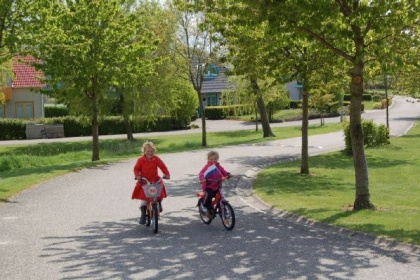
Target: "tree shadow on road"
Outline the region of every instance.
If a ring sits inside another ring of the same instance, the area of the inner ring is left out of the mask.
[[[151,229],[137,224],[137,218],[114,221],[99,221],[90,223],[78,230],[79,234],[71,236],[47,236],[42,239],[45,245],[41,255],[47,262],[57,263],[61,266],[60,279],[101,278],[137,279],[141,278],[158,279],[288,279],[307,278],[350,279],[378,266],[372,261],[383,255],[401,263],[410,263],[410,257],[399,251],[385,250],[333,233],[287,221],[279,217],[251,211],[249,207],[240,206],[236,199],[233,203],[237,218],[236,228],[232,231],[226,231],[218,218],[209,225],[202,224],[194,206],[166,212],[160,221],[159,234],[153,234]],[[188,184],[180,188],[190,188]]]

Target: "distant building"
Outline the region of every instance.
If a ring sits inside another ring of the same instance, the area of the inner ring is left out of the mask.
[[[291,100],[301,100],[302,98],[301,86],[295,81],[293,81],[285,84],[286,88],[289,92],[290,101]]]
[[[203,98],[203,102],[204,106],[218,106],[223,105],[222,96],[222,92],[226,90],[233,89],[233,85],[228,82],[228,78],[226,75],[227,68],[223,66],[219,66],[214,64],[210,64],[205,70],[203,82],[201,92],[201,97]]]
[[[13,58],[12,68],[14,75],[14,77],[10,84],[3,87],[3,91],[5,95],[6,103],[4,106],[0,106],[0,118],[18,118],[25,119],[44,118],[44,105],[45,99],[44,95],[39,93],[39,90],[45,87],[45,84],[41,83],[39,79],[43,78],[43,74],[41,71],[37,71],[32,65],[39,62],[31,56],[17,56]]]

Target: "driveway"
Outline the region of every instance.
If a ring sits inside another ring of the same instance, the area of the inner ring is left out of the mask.
[[[300,138],[295,138],[255,145],[243,145],[219,148],[220,160],[226,170],[238,175],[226,184],[225,191],[236,212],[237,223],[233,231],[227,232],[217,218],[211,225],[204,225],[198,216],[194,191],[200,188],[197,182],[197,174],[206,161],[206,151],[193,151],[161,155],[171,171],[171,180],[167,182],[168,197],[163,204],[164,211],[160,221],[158,234],[153,234],[150,228],[138,225],[138,202],[130,199],[134,184],[132,170],[136,159],[87,169],[65,175],[33,187],[12,198],[9,203],[0,204],[0,279],[420,279],[420,252],[418,247],[387,242],[296,218],[289,218],[259,202],[252,194],[250,187],[252,177],[258,169],[273,163],[298,157],[300,153]],[[406,131],[420,116],[420,102],[412,103],[401,97],[391,108],[391,133],[398,126],[398,131]],[[314,155],[344,148],[343,137],[340,132],[310,137],[310,154]],[[365,116],[374,116],[375,120],[383,121],[383,110],[382,115],[375,112],[366,112]],[[401,106],[405,107],[397,115],[393,110]],[[216,123],[208,122],[209,128]]]

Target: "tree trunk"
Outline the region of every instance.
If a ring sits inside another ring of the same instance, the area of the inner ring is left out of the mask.
[[[131,142],[134,141],[132,126],[132,124],[129,117],[127,105],[125,101],[125,97],[123,92],[122,92],[120,88],[119,91],[120,103],[122,108],[122,112],[125,129],[127,136],[127,140]]]
[[[308,141],[308,95],[306,90],[303,91],[302,106],[302,138],[301,159],[301,172],[300,170],[301,175],[305,174],[309,174],[309,168]]]
[[[98,104],[98,97],[96,93],[93,93],[92,96],[92,161],[97,161],[100,159],[99,154],[99,126],[98,117],[99,113]]]
[[[258,129],[258,112],[256,104],[255,105],[255,130],[257,133]]]
[[[363,81],[363,62],[360,62],[355,68],[350,87],[351,94],[350,115],[350,130],[352,146],[354,167],[355,170],[356,188],[355,198],[353,210],[370,209],[375,209],[375,206],[370,201],[369,185],[367,165],[364,148],[364,140],[361,117],[362,109]]]
[[[131,121],[130,121],[128,116],[124,115],[123,114],[124,123],[127,136],[127,140],[131,142],[134,141],[132,126],[132,125]]]
[[[205,109],[203,101],[201,94],[202,93],[198,91],[197,93],[199,97],[199,105],[201,113],[202,132],[202,146],[205,147],[207,146],[206,131],[206,122]]]
[[[253,90],[254,94],[257,96],[257,106],[259,110],[261,121],[263,132],[263,137],[275,137],[271,129],[268,118],[266,109],[262,95],[256,79],[251,78],[251,83]]]

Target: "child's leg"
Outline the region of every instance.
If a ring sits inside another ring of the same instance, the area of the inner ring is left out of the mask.
[[[143,200],[140,200],[140,206],[141,216],[139,222],[139,224],[145,224],[146,222],[146,215],[147,201]]]
[[[163,210],[162,204],[162,200],[158,200],[159,213],[160,212],[164,211]]]
[[[203,201],[203,205],[207,208],[209,209],[211,208],[211,204],[212,200],[215,195],[215,193],[212,189],[208,188],[205,191],[205,196]]]

